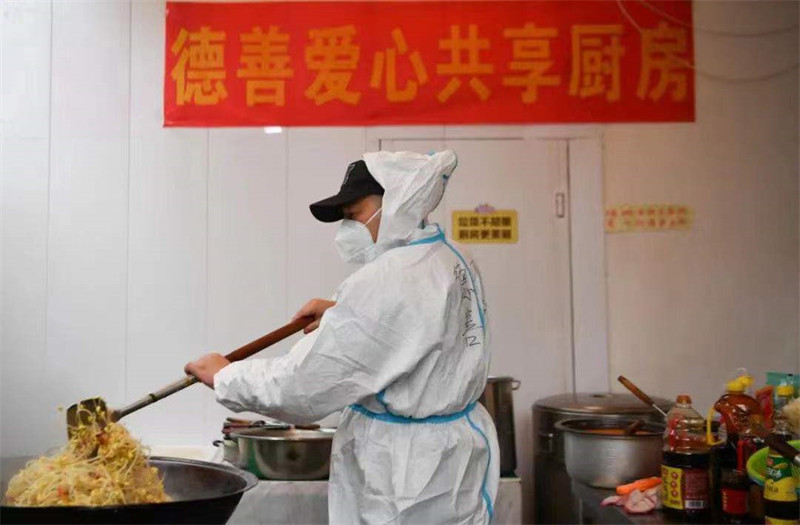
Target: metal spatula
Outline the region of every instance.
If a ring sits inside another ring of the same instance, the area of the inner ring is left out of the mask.
[[[88,423],[88,416],[93,415],[101,417],[105,414],[105,423],[115,422],[129,414],[134,412],[198,382],[194,376],[186,375],[185,377],[158,390],[121,409],[110,409],[102,398],[98,397],[83,400],[69,407],[67,414],[68,433],[72,434],[71,429],[81,423]],[[225,356],[231,362],[243,360],[276,343],[302,330],[313,321],[314,317],[304,317],[290,323],[266,335],[243,346]]]

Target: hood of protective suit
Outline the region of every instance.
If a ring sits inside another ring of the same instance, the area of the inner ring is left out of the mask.
[[[451,149],[428,155],[411,152],[376,152],[364,154],[363,158],[372,176],[380,183],[384,190],[381,218],[377,244],[384,251],[392,247],[406,244],[420,228],[421,223],[434,210],[441,200],[448,180],[457,165],[457,156]]]

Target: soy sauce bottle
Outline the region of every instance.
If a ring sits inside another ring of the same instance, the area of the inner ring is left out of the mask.
[[[691,398],[687,395],[679,395],[673,408],[669,413],[667,419],[667,427],[664,434],[664,445],[662,459],[662,498],[663,511],[668,517],[679,520],[692,521],[707,519],[711,508],[709,482],[710,458],[710,449],[705,436],[705,420],[691,407]]]
[[[800,504],[796,490],[797,486],[793,476],[791,462],[776,451],[770,448],[767,460],[765,477],[764,498],[765,523],[775,525],[798,525],[800,518]],[[781,384],[776,389],[775,415],[772,436],[786,443],[794,437],[790,423],[782,413],[784,406],[793,398],[793,385]]]
[[[748,475],[743,471],[732,466],[723,470],[721,480],[721,491],[722,497],[721,506],[722,516],[725,523],[734,524],[744,524],[749,522],[749,508],[748,501],[750,486]]]

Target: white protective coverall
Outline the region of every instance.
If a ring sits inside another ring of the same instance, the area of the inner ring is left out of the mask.
[[[276,359],[235,362],[217,373],[214,380],[218,402],[236,411],[250,410],[293,423],[313,422],[344,408],[333,442],[329,495],[330,523],[489,523],[499,482],[499,453],[495,428],[487,411],[477,401],[485,386],[489,366],[484,299],[480,278],[475,266],[450,243],[437,225],[419,226],[441,200],[447,181],[458,162],[450,150],[430,155],[382,152],[363,155],[369,170],[385,190],[377,246],[379,255],[342,282],[335,296],[336,305],[325,312],[318,329],[299,341],[289,353]]]

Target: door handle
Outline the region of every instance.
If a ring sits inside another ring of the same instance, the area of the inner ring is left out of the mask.
[[[555,196],[555,210],[557,218],[564,218],[566,215],[566,196],[564,192],[557,192]]]

